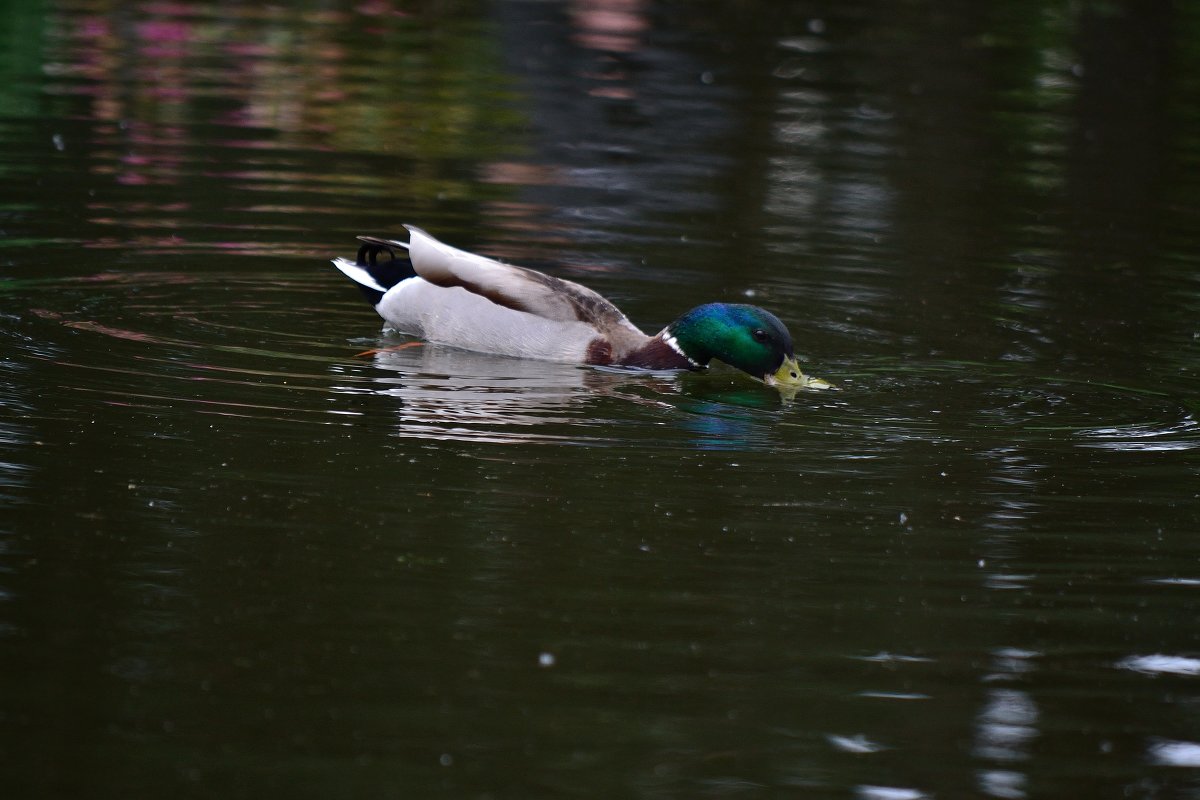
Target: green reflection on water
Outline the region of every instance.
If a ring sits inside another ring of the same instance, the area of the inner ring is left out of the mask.
[[[34,0],[23,2],[6,2],[0,5],[0,117],[28,117],[39,111],[39,78],[43,61],[45,5]]]

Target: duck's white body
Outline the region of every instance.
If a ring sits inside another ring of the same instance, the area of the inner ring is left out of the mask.
[[[439,287],[418,276],[406,279],[388,290],[376,308],[389,327],[397,332],[415,335],[432,342],[456,345],[465,342],[473,343],[470,349],[482,352],[549,361],[583,363],[590,343],[596,338],[595,328],[582,322],[549,320],[529,313],[500,306],[484,297],[459,287]]]
[[[412,273],[394,283],[379,281],[373,263],[365,263],[362,250],[358,263],[343,258],[333,259],[334,266],[373,294],[379,293],[374,306],[391,329],[437,342],[488,353],[569,363],[612,363],[620,356],[645,347],[651,340],[606,299],[582,285],[490,259],[446,245],[415,226],[406,226],[410,233],[409,243],[360,237],[369,247],[407,249]]]

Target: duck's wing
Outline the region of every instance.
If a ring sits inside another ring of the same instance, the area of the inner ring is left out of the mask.
[[[499,306],[529,313],[545,319],[564,322],[582,322],[592,326],[612,343],[615,351],[620,352],[642,345],[647,338],[615,305],[594,291],[579,284],[529,269],[511,265],[454,248],[439,241],[418,227],[405,225],[410,234],[408,250],[415,271],[424,280],[442,287],[460,287],[480,296]],[[380,239],[380,244],[402,245]]]

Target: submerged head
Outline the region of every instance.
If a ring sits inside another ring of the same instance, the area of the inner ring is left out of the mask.
[[[772,313],[756,306],[737,304],[714,303],[696,307],[668,326],[667,332],[686,356],[698,364],[704,365],[714,358],[745,372],[769,385],[788,387],[804,386],[806,381],[794,356],[792,338],[785,325]]]

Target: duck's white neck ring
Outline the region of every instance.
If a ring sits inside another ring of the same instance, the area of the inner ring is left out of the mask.
[[[684,351],[673,334],[667,329],[662,334],[662,341],[672,350],[687,361],[693,368],[699,368],[704,365],[696,361]]]

